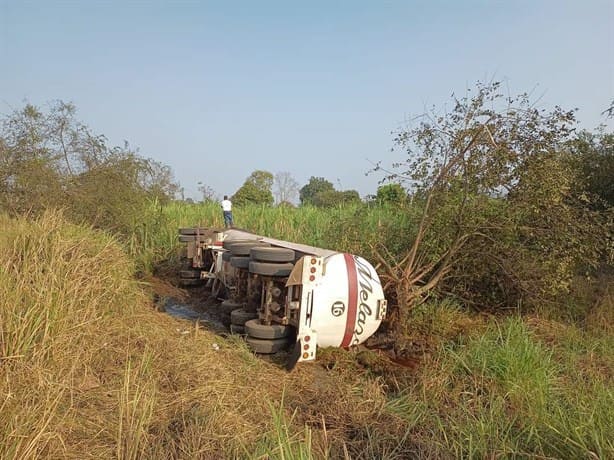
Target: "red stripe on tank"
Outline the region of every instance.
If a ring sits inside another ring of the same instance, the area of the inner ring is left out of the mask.
[[[345,253],[344,257],[346,265],[348,282],[348,311],[346,321],[345,333],[340,346],[343,347],[348,347],[351,343],[354,333],[358,303],[358,294],[357,271],[355,262],[352,255]]]

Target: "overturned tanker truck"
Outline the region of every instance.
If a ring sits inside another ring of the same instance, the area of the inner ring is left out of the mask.
[[[224,301],[217,308],[230,314],[230,332],[244,335],[247,343],[257,353],[267,354],[285,350],[289,350],[287,365],[290,370],[298,362],[315,360],[317,347],[349,347],[363,342],[375,332],[386,315],[387,304],[378,275],[370,263],[358,256],[266,237],[237,229],[197,228],[179,228],[179,241],[186,243],[186,269],[180,271],[182,285],[204,284],[210,287],[211,294]]]

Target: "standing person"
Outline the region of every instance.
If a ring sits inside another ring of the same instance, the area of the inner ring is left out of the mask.
[[[223,212],[224,220],[224,224],[226,228],[231,227],[233,226],[232,203],[228,198],[228,196],[224,195],[224,197],[221,203],[221,205]]]

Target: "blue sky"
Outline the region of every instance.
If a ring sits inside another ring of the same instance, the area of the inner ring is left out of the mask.
[[[56,98],[76,104],[79,118],[115,145],[126,140],[142,154],[170,165],[189,196],[197,197],[197,181],[209,185],[220,195],[233,193],[254,169],[290,172],[302,186],[312,176],[323,176],[342,189],[357,189],[362,196],[375,192],[380,175],[364,175],[377,160],[387,165],[403,159],[401,152],[391,152],[392,133],[432,105],[443,107],[452,92],[462,93],[478,80],[503,80],[512,94],[531,90],[543,107],[577,108],[581,126],[590,130],[605,120],[600,114],[614,98],[614,0],[558,1],[354,1],[102,2],[32,2],[0,0],[0,113],[5,114],[27,102],[42,106]]]

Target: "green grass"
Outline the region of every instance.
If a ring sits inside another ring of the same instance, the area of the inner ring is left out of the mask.
[[[496,456],[519,458],[610,458],[614,453],[614,444],[610,434],[614,431],[614,397],[611,382],[598,379],[586,381],[578,377],[581,359],[566,352],[555,358],[555,351],[537,338],[521,318],[511,318],[499,323],[491,324],[486,332],[441,348],[424,367],[416,382],[389,403],[388,408],[408,421],[411,425],[431,434],[432,438],[423,449],[430,456],[481,458]],[[590,347],[590,340],[584,340],[578,347]],[[566,337],[559,337],[565,343]]]
[[[289,417],[287,416],[283,398],[283,395],[279,404],[269,403],[272,428],[254,445],[246,445],[242,446],[242,457],[253,459],[260,459],[265,458],[273,460],[310,460],[316,458],[314,450],[312,446],[312,438],[311,429],[306,425],[301,431],[295,432],[294,420],[296,411]],[[328,457],[328,452],[324,451],[320,456]]]
[[[236,227],[269,237],[362,255],[373,259],[372,252],[377,245],[385,243],[393,253],[408,245],[411,237],[412,216],[405,213],[399,213],[396,207],[371,207],[361,204],[325,209],[310,207],[293,208],[289,207],[274,207],[253,205],[235,208],[233,212]],[[175,257],[180,247],[177,238],[177,230],[181,227],[223,227],[222,211],[217,203],[203,203],[191,204],[175,202],[162,207],[152,202],[149,212],[136,221],[131,235],[127,236],[127,250],[136,260],[141,271],[150,272],[157,263]]]

